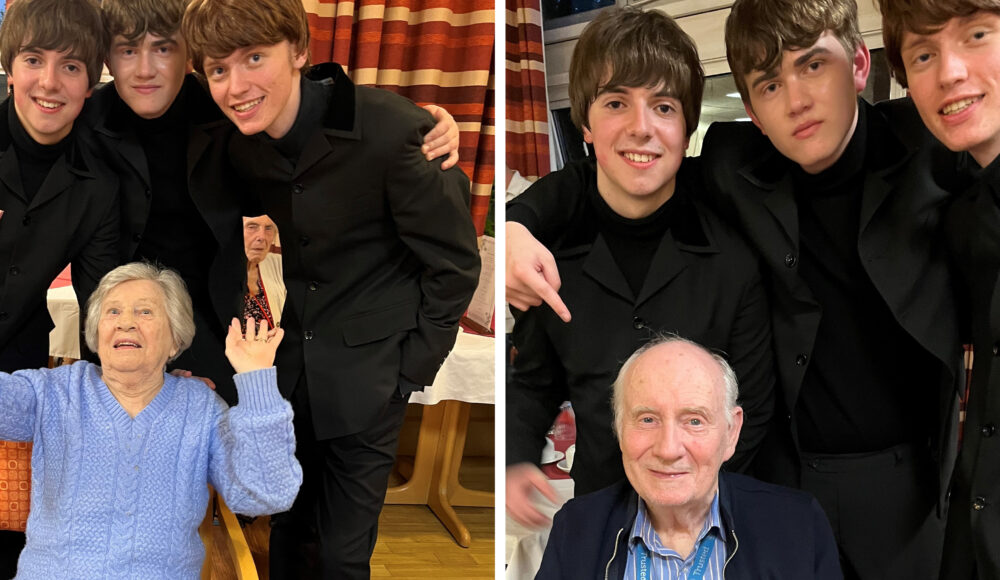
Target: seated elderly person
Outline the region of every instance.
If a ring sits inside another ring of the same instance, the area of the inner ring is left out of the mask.
[[[281,256],[270,251],[277,233],[277,227],[267,215],[243,218],[245,254],[247,259],[247,288],[243,302],[243,319],[252,318],[259,323],[266,320],[268,329],[272,329],[280,324],[280,318],[286,294],[284,283]]]
[[[118,573],[137,578],[198,578],[205,552],[197,532],[208,503],[207,484],[212,484],[235,512],[255,515],[285,511],[291,506],[301,482],[301,469],[295,458],[291,407],[278,393],[273,357],[284,333],[250,325],[244,338],[234,317],[226,341],[226,355],[235,370],[240,404],[231,409],[200,380],[166,375],[165,364],[190,345],[194,332],[191,301],[178,274],[139,262],[118,267],[104,276],[87,304],[86,345],[100,357],[101,367],[84,361],[54,369],[26,370],[0,376],[0,438],[34,442],[31,464],[33,473],[26,546],[19,559],[17,578],[99,578]]]
[[[737,405],[736,376],[724,359],[685,339],[670,337],[648,342],[624,363],[613,386],[614,418],[627,480],[569,501],[556,515],[537,579],[705,578],[726,580],[772,578],[795,580],[843,578],[831,527],[816,500],[807,494],[719,470],[723,462],[733,455],[743,421],[743,409]]]

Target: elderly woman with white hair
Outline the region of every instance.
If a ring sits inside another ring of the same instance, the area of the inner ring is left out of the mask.
[[[89,299],[86,321],[86,343],[99,356],[101,367],[81,360],[71,366],[0,374],[0,438],[33,442],[31,508],[27,526],[27,542],[18,564],[17,579],[60,577],[197,578],[205,553],[196,530],[208,504],[207,482],[214,486],[234,511],[252,516],[289,509],[301,483],[301,469],[295,458],[291,406],[278,394],[273,358],[283,331],[268,332],[249,323],[245,338],[235,317],[226,340],[226,355],[235,370],[240,403],[231,409],[200,380],[168,375],[164,366],[190,344],[194,334],[191,301],[178,274],[145,263],[131,263],[109,272]]]

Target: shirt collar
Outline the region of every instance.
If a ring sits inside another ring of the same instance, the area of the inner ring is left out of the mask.
[[[629,543],[629,551],[634,552],[636,544],[641,541],[652,552],[664,556],[673,556],[683,559],[687,557],[663,546],[654,528],[644,501],[640,496],[638,500],[638,511],[631,532]],[[717,541],[725,542],[724,536],[721,531],[721,518],[719,506],[719,496],[718,489],[713,497],[708,516],[698,536],[697,545],[710,533],[714,533]]]

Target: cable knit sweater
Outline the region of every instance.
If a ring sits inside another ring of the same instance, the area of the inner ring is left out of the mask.
[[[295,457],[291,407],[278,393],[275,368],[235,375],[240,404],[231,409],[199,380],[165,376],[162,390],[134,419],[129,417],[102,381],[100,367],[83,361],[65,367],[0,374],[0,439],[33,441],[31,507],[27,525],[27,542],[19,561],[17,579],[63,578],[198,579],[205,552],[197,531],[208,504],[207,483],[211,483],[234,512],[255,515],[288,510],[303,479]]]

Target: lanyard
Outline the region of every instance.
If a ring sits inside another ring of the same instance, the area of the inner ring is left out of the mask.
[[[251,298],[256,302],[261,312],[267,321],[268,323],[268,330],[272,330],[275,326],[270,312],[269,303],[265,286],[258,266],[258,285],[264,296],[265,303],[269,305],[266,308],[255,295],[251,293]]]
[[[700,542],[698,549],[687,575],[687,580],[702,580],[709,567],[709,561],[715,545],[715,536],[709,532]],[[649,552],[641,540],[635,543],[636,560],[635,567],[637,580],[650,580],[651,559]]]

